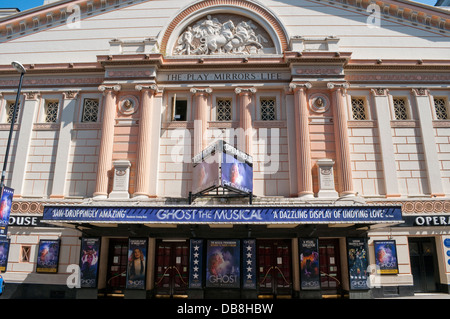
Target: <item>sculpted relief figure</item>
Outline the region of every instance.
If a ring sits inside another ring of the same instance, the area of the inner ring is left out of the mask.
[[[268,41],[262,34],[257,34],[255,30],[258,28],[251,20],[238,22],[236,26],[231,18],[222,23],[216,18],[209,15],[205,18],[197,22],[192,26],[187,27],[185,31],[179,36],[174,52],[175,55],[200,55],[223,54],[255,54],[262,53],[263,43],[268,43]]]

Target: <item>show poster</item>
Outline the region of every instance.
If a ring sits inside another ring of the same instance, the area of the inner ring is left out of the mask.
[[[7,265],[8,259],[9,250],[10,246],[10,240],[8,239],[0,239],[0,272],[6,272]]]
[[[251,193],[253,190],[253,167],[249,163],[241,161],[226,153],[223,153],[221,168],[222,185],[228,187],[232,188],[245,193]]]
[[[203,239],[190,239],[190,260],[189,283],[189,288],[197,289],[201,289],[203,285]]]
[[[146,261],[148,242],[146,238],[130,238],[128,248],[128,257],[127,276],[126,289],[145,289],[146,269]]]
[[[220,184],[219,162],[217,156],[211,156],[205,161],[199,163],[193,167],[193,193],[196,194],[215,187],[219,186]]]
[[[300,267],[301,289],[306,290],[320,290],[320,276],[319,261],[318,242],[316,238],[299,238],[300,258]]]
[[[256,269],[256,239],[244,239],[243,242],[243,289],[256,289],[256,276],[257,278]]]
[[[399,274],[398,266],[397,253],[395,240],[385,240],[383,241],[374,241],[375,256],[377,268],[377,274]]]
[[[80,269],[81,285],[82,288],[93,288],[97,287],[98,269],[98,264],[100,252],[100,238],[82,238],[81,243]]]
[[[348,264],[350,284],[350,289],[355,290],[365,290],[369,289],[368,282],[368,275],[367,271],[368,267],[368,263],[367,242],[365,238],[347,238],[347,244]]]
[[[207,259],[206,282],[206,287],[225,288],[240,288],[240,240],[207,240]]]
[[[37,260],[36,272],[41,273],[57,273],[58,271],[59,256],[60,248],[60,240],[40,240],[39,245]]]
[[[13,189],[4,186],[1,190],[0,205],[0,238],[6,238],[7,234],[7,231],[9,220],[11,210],[14,191]]]

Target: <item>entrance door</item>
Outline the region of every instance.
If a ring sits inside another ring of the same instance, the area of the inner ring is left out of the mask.
[[[409,247],[411,267],[413,278],[415,292],[436,292],[438,289],[439,278],[438,280],[438,272],[436,260],[436,254],[434,238],[409,238]]]
[[[156,247],[156,260],[155,283],[156,293],[158,297],[178,297],[185,296],[187,293],[188,284],[189,250],[189,245],[187,241],[179,241],[175,242],[171,241],[158,241]]]
[[[319,239],[319,262],[322,294],[326,295],[333,294],[339,294],[342,288],[341,281],[340,261],[339,248],[339,239]]]
[[[259,293],[260,295],[285,296],[290,296],[292,292],[291,265],[291,253],[290,240],[262,240],[257,242],[258,262],[258,275]]]
[[[128,245],[128,239],[110,239],[109,243],[109,247],[107,275],[106,289],[108,294],[112,296],[118,296],[123,293],[126,286],[127,259]]]

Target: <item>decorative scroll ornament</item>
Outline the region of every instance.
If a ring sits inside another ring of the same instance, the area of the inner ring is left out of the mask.
[[[181,34],[178,39],[174,49],[174,55],[202,55],[225,54],[264,54],[263,48],[273,46],[269,37],[265,31],[259,27],[251,20],[243,21],[244,17],[219,15],[213,17],[209,14],[206,19],[202,19],[192,25],[187,27]]]

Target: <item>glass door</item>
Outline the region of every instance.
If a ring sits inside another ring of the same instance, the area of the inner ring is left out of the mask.
[[[160,297],[170,297],[185,296],[187,293],[188,284],[189,258],[189,245],[187,241],[158,241],[156,247],[156,263],[155,282],[156,294]]]
[[[439,283],[438,274],[439,273],[437,268],[434,238],[409,238],[409,247],[411,270],[413,276],[414,288],[414,292],[437,292]]]
[[[291,265],[291,253],[290,240],[262,240],[257,242],[258,262],[258,277],[259,295],[268,295],[279,296],[281,295],[290,296],[292,292]]]
[[[107,277],[106,288],[108,293],[115,294],[122,294],[126,286],[127,263],[128,243],[128,238],[122,239],[112,238],[109,242],[108,266],[107,271]]]
[[[323,294],[338,294],[342,288],[341,283],[340,259],[339,256],[339,239],[319,239],[319,261],[320,271],[321,289]]]

